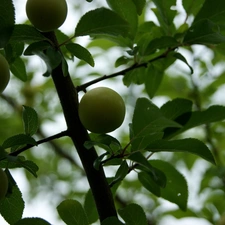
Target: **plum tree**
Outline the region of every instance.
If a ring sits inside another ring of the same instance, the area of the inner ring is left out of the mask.
[[[7,192],[8,188],[8,179],[6,174],[2,169],[1,167],[0,169],[0,200],[2,200],[5,196]]]
[[[0,54],[0,93],[2,93],[5,89],[8,84],[10,78],[10,74],[9,67],[8,63],[4,56]]]
[[[118,93],[111,89],[106,87],[99,87],[91,90],[84,95],[81,100],[79,106],[79,116],[81,121],[85,128],[92,132],[97,133],[107,133],[112,131],[118,128],[123,122],[125,115],[125,106],[124,102],[122,98]]]
[[[37,29],[41,31],[46,32],[52,31],[60,27],[64,22],[67,16],[67,4],[65,0],[27,0],[26,7],[26,12],[27,16],[30,21]]]

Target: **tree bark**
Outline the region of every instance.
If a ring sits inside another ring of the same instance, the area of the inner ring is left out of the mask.
[[[77,151],[82,163],[87,176],[88,181],[93,195],[95,200],[96,205],[99,216],[101,222],[108,217],[117,217],[117,213],[115,207],[113,197],[109,186],[102,166],[99,167],[99,170],[96,170],[93,165],[98,156],[94,148],[88,150],[84,147],[84,143],[89,140],[89,136],[87,130],[83,126],[80,121],[78,114],[78,108],[79,104],[78,99],[78,94],[72,81],[70,75],[64,76],[61,65],[60,65],[52,71],[52,78],[54,83],[60,100],[64,115],[68,130],[69,135],[71,138]],[[53,33],[47,35],[50,40],[57,45],[55,37]]]

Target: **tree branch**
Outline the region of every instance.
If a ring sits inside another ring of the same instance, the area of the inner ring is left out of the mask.
[[[81,91],[85,91],[87,87],[88,87],[101,81],[112,78],[117,76],[124,75],[128,72],[141,67],[147,67],[148,64],[153,62],[162,58],[165,58],[168,54],[169,52],[175,50],[173,49],[169,49],[160,55],[152,59],[147,62],[141,63],[140,64],[136,63],[129,67],[120,71],[114,73],[109,75],[104,75],[98,78],[86,83],[76,87],[77,92]]]
[[[64,136],[68,136],[68,131],[63,131],[59,133],[48,137],[43,139],[36,142],[36,145],[30,145],[32,144],[26,145],[26,146],[11,153],[8,155],[15,156],[16,156],[25,151],[26,151],[26,150],[39,145],[53,140],[59,138],[63,137]]]
[[[69,161],[70,161],[70,163],[81,169],[79,165],[67,152],[62,149],[54,142],[54,137],[53,139],[48,141],[48,142],[53,148],[56,153]],[[4,94],[1,94],[0,97],[6,101],[13,109],[14,110],[20,114],[22,109],[22,106],[20,105],[12,98],[11,97]],[[47,139],[46,135],[44,135],[41,129],[42,128],[39,128],[36,134],[37,135],[41,137],[41,139]],[[35,146],[31,146],[24,150],[26,150],[30,148]],[[17,156],[19,154],[18,152]]]
[[[78,94],[76,89],[73,84],[70,75],[63,76],[62,65],[60,65],[52,71],[52,78],[56,88],[61,104],[66,122],[69,134],[76,148],[87,176],[88,181],[94,197],[98,212],[101,223],[105,219],[112,216],[116,217],[117,215],[112,194],[103,170],[103,166],[100,166],[99,170],[96,170],[93,165],[98,156],[94,148],[88,150],[84,147],[84,143],[89,140],[89,136],[87,130],[83,126],[80,121],[78,113]],[[56,47],[58,44],[54,33],[45,33],[54,43]]]

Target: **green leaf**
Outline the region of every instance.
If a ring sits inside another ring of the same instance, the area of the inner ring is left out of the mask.
[[[131,30],[132,36],[134,36],[136,32],[138,23],[138,18],[137,14],[136,7],[132,0],[122,0],[124,1],[118,0],[107,0],[108,5],[117,13],[126,21],[129,23]]]
[[[87,216],[82,206],[78,201],[74,200],[64,200],[57,206],[57,210],[62,220],[68,225],[89,225]]]
[[[161,36],[163,37],[156,38],[150,41],[150,42],[146,48],[144,53],[142,54],[146,55],[150,54],[154,52],[159,49],[161,49],[174,48],[179,46],[179,42],[174,38],[170,36]]]
[[[119,141],[115,138],[107,134],[99,134],[91,133],[90,135],[91,141],[86,141],[84,144],[85,148],[89,149],[93,147],[94,146],[98,146],[104,149],[110,153],[115,153],[121,149],[123,149],[122,148]]]
[[[25,134],[32,136],[33,135],[37,132],[38,128],[38,116],[36,111],[32,108],[27,106],[23,106],[23,119],[25,131]]]
[[[192,101],[191,101],[187,99],[177,98],[175,99],[174,99],[165,103],[166,104],[162,105],[160,109],[164,116],[169,119],[174,120],[183,114],[191,111],[192,109]]]
[[[34,146],[36,145],[36,141],[29,135],[23,134],[17,134],[19,135],[15,135],[11,137],[10,137],[3,142],[2,147],[5,149],[12,147],[26,145],[30,145]]]
[[[137,84],[143,84],[145,80],[145,74],[146,68],[142,67],[141,68],[137,68],[126,73],[124,77],[123,76],[123,80],[124,86],[125,84],[128,88],[132,83]]]
[[[89,224],[91,224],[97,221],[99,218],[96,206],[93,195],[91,190],[89,189],[86,195],[85,194],[84,208],[86,215],[87,215]]]
[[[94,60],[90,52],[85,48],[78,44],[74,43],[70,43],[66,45],[66,47],[70,52],[74,56],[82,60],[83,60],[93,67],[94,67],[95,63],[94,64]]]
[[[24,43],[18,42],[20,43],[13,43],[11,42],[7,44],[4,49],[5,51],[5,55],[10,65],[15,59],[16,59],[22,55],[24,50]]]
[[[167,127],[181,127],[180,125],[175,122],[164,117],[159,108],[147,99],[145,98],[139,98],[136,103],[132,122],[134,135],[145,135],[153,134],[157,132],[160,132]]]
[[[6,159],[0,161],[1,168],[2,167],[6,168],[6,167],[10,169],[11,168],[24,168],[28,171],[33,175],[36,177],[37,177],[37,172],[39,168],[38,167],[33,161],[27,160],[26,160],[24,156],[12,156],[8,155]]]
[[[141,206],[138,205],[133,203],[134,204],[130,204],[123,208],[118,210],[119,214],[123,219],[126,223],[126,224],[133,225],[147,225],[147,219],[145,214],[144,211]]]
[[[222,0],[217,0],[216,3],[212,0],[205,0],[203,5],[198,13],[195,18],[194,23],[195,23],[199,21],[204,19],[208,19],[212,21],[217,24],[221,24],[224,27],[225,8],[224,1]]]
[[[10,39],[10,42],[23,42],[30,43],[39,41],[48,40],[45,36],[44,36],[36,29],[32,26],[23,24],[17,24],[19,25],[15,25],[14,28],[12,35]]]
[[[28,56],[33,55],[40,53],[45,50],[49,48],[51,46],[50,43],[44,40],[45,41],[39,41],[32,43],[25,49],[24,54],[24,55]]]
[[[14,6],[12,0],[1,0],[0,9],[0,44],[0,48],[4,48],[9,40],[12,33],[15,21],[15,13]]]
[[[175,16],[177,13],[176,11],[171,9],[172,7],[176,5],[176,0],[153,0],[157,8],[153,9],[153,11],[156,15],[161,25],[164,30],[166,35],[173,33],[174,29],[173,20]]]
[[[150,192],[154,194],[155,196],[160,197],[161,195],[161,191],[160,187],[154,180],[153,176],[149,173],[144,172],[140,172],[139,174],[138,172],[138,179],[143,186],[144,187]]]
[[[35,225],[51,225],[50,223],[45,220],[41,218],[37,218],[33,217],[35,218],[24,218],[15,223],[14,225],[32,225],[30,224]]]
[[[25,51],[25,54],[28,55],[33,55],[35,54],[39,56],[45,63],[47,67],[47,70],[44,76],[49,76],[52,72],[52,70],[56,68],[58,66],[63,62],[63,57],[59,50],[57,50],[51,46],[48,42],[44,41],[39,41],[41,42],[36,42],[31,44]],[[45,50],[44,52],[42,51]]]
[[[177,52],[173,54],[173,58],[174,56],[175,58],[180,60],[186,64],[189,68],[191,72],[192,75],[194,71],[193,70],[193,69],[188,63],[185,57],[181,54]]]
[[[118,67],[122,65],[128,65],[129,63],[130,61],[131,63],[131,59],[125,56],[122,56],[118,58],[117,59],[115,63],[115,67]]]
[[[136,152],[132,154],[128,157],[128,158],[133,161],[137,163],[138,163],[137,168],[143,171],[147,172],[148,176],[152,177],[151,178],[151,181],[155,183],[157,187],[165,187],[166,183],[166,178],[163,172],[158,170],[159,169],[154,168],[149,162],[146,157],[144,157],[140,152]]]
[[[105,219],[102,223],[102,225],[123,225],[125,224],[120,221],[119,220],[117,217],[109,217]]]
[[[146,21],[139,25],[138,30],[136,37],[137,46],[138,46],[140,56],[141,55],[146,55],[146,49],[149,44],[151,41],[164,35],[164,33],[161,27],[157,26],[156,24],[151,21]]]
[[[147,148],[148,151],[153,152],[184,152],[191,153],[197,155],[210,162],[214,164],[215,164],[215,161],[213,156],[208,147],[202,142],[196,139],[191,138],[187,138],[187,139],[176,140],[168,141],[164,140],[156,141],[150,144],[149,145]]]
[[[145,87],[148,94],[150,98],[153,98],[161,83],[164,75],[164,72],[162,68],[159,69],[153,64],[148,65],[148,66],[145,71]]]
[[[100,8],[93,10],[86,13],[79,21],[75,30],[75,36],[95,35],[99,35],[126,36],[128,32],[129,28],[129,26],[126,21],[122,19],[119,15],[112,11],[108,9],[104,8]]]
[[[26,68],[24,61],[20,58],[16,58],[10,65],[10,69],[13,74],[22,81],[24,82],[27,81],[27,77]]]
[[[151,165],[165,173],[167,180],[166,186],[165,188],[161,188],[161,197],[165,199],[178,205],[181,210],[185,211],[187,208],[188,192],[188,188],[187,183],[183,175],[176,169],[170,164],[167,162],[159,160],[150,160]]]
[[[186,44],[201,44],[205,45],[210,44],[219,44],[225,42],[225,36],[223,36],[220,32],[220,28],[218,25],[211,21],[207,19],[203,19],[205,20],[201,20],[193,24],[188,30],[184,38],[183,43]]]
[[[97,160],[96,158],[93,164],[94,168],[97,170],[99,170],[100,165],[102,164],[102,159],[103,161],[104,157],[108,155],[107,151],[106,153],[104,153],[97,157]]]
[[[133,161],[144,167],[145,167],[146,170],[154,175],[155,175],[154,173],[154,169],[149,163],[147,159],[139,152],[135,152],[131,154],[130,154],[128,158]]]
[[[16,163],[16,167],[22,167],[26,169],[28,171],[33,175],[36,177],[37,177],[37,172],[39,169],[37,165],[32,161],[28,160],[24,160],[20,157],[18,157],[15,163]]]
[[[146,4],[146,0],[132,0],[136,7],[136,8],[138,15],[141,15],[144,8]]]
[[[131,139],[131,149],[132,153],[133,151],[137,151],[145,149],[150,143],[155,141],[158,140],[162,139],[164,135],[164,132],[156,132],[154,133],[146,134],[146,133],[142,135],[137,135]]]
[[[195,16],[202,7],[203,4],[205,0],[197,0],[199,1],[191,0],[185,0],[185,1],[183,0],[182,3],[183,6],[185,10],[188,15],[193,15]]]
[[[126,161],[127,160],[123,160],[116,173],[114,178],[110,184],[110,186],[111,186],[118,182],[123,180],[125,178],[129,171],[129,167]]]
[[[22,198],[22,195],[17,185],[13,184],[11,187],[11,193],[6,195],[6,199],[5,197],[1,202],[0,200],[0,212],[3,218],[10,224],[14,224],[19,220],[22,218],[24,207],[24,202]]]
[[[207,110],[201,111],[192,112],[190,118],[184,126],[176,132],[169,136],[169,138],[170,138],[187,130],[204,124],[208,124],[214,122],[220,121],[225,119],[225,107],[223,106],[216,105],[209,107]]]
[[[35,172],[37,172],[39,168],[38,167],[33,161],[27,160],[25,161],[19,162],[19,165],[24,168],[28,171],[33,175],[36,177],[37,177],[37,173]]]

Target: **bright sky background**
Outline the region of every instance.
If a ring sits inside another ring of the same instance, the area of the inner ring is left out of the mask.
[[[40,193],[40,195],[36,200],[35,198],[31,204],[26,203],[27,196],[26,195],[28,188],[27,182],[21,169],[11,171],[14,177],[17,182],[19,187],[23,194],[26,205],[23,217],[40,217],[45,219],[54,225],[62,225],[65,223],[57,221],[56,218],[57,213],[55,207],[57,206],[49,205],[48,200],[45,196],[45,193]],[[188,182],[189,187],[193,192],[190,193],[189,200],[189,205],[193,207],[197,207],[199,202],[196,202],[196,195],[198,184],[196,185],[200,180],[200,174],[204,172],[205,168],[207,167],[207,163],[201,160],[198,164],[196,164],[195,172],[182,171],[186,177]],[[177,220],[170,216],[166,217],[159,225],[188,225],[192,224],[205,225],[213,225],[202,219],[194,219],[186,218],[181,220]],[[75,11],[70,6],[71,0],[67,0],[69,8],[68,16],[66,21],[61,28],[65,33],[71,33],[71,24],[76,24],[79,18],[76,15]],[[15,5],[16,11],[16,23],[23,23],[26,19],[25,8],[26,0],[13,0]],[[163,200],[165,207],[174,208],[174,205]],[[83,0],[81,2],[86,5],[87,9],[91,9],[92,4],[86,2]],[[0,225],[8,225],[1,216],[0,217]],[[100,1],[95,1],[93,2],[102,2]],[[81,0],[72,0],[75,1],[79,1]]]

